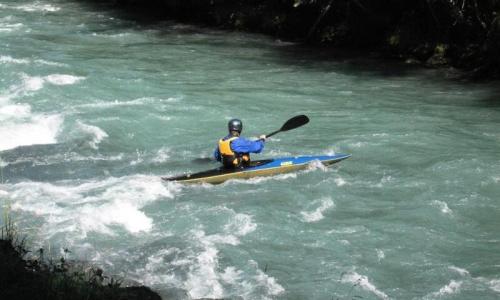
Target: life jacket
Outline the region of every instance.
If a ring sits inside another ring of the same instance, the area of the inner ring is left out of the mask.
[[[219,150],[222,158],[222,162],[225,167],[230,168],[236,168],[249,163],[250,157],[248,153],[240,153],[234,152],[231,148],[231,142],[239,138],[240,137],[232,137],[225,140],[220,138],[219,143]]]

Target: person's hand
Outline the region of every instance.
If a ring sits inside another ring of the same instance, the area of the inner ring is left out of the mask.
[[[261,135],[259,138],[260,140],[265,141],[266,139],[266,135]]]

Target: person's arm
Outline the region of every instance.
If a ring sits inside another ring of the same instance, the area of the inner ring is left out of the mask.
[[[258,139],[260,140],[253,141],[240,137],[232,142],[231,145],[232,150],[239,153],[260,153],[264,148],[264,140],[262,139]]]

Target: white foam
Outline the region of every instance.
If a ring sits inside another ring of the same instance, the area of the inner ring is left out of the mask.
[[[96,126],[86,124],[78,120],[77,125],[81,131],[91,136],[91,140],[89,143],[90,146],[95,149],[98,149],[98,144],[104,139],[108,137],[108,134],[100,128]]]
[[[367,231],[366,227],[362,226],[351,226],[353,227],[348,227],[340,229],[333,229],[329,231],[328,230],[328,234],[350,234],[362,232],[367,232]]]
[[[323,171],[327,171],[328,169],[325,165],[321,163],[322,162],[318,160],[314,160],[308,164],[307,170],[310,171],[318,170],[318,169]]]
[[[19,91],[24,92],[24,91],[28,92],[37,91],[43,88],[44,84],[44,80],[42,77],[34,76],[22,75],[23,83]]]
[[[195,263],[191,266],[184,286],[188,291],[191,298],[224,298],[224,290],[222,285],[219,281],[219,277],[217,272],[218,264],[218,251],[210,240],[206,238],[204,231],[194,231],[193,234],[202,243],[204,250],[197,255]]]
[[[285,173],[287,174],[282,174],[270,176],[257,177],[251,178],[247,180],[241,179],[232,179],[227,181],[223,183],[223,185],[236,184],[248,184],[253,185],[260,184],[267,181],[273,180],[277,180],[281,181],[290,179],[291,178],[296,178],[298,174],[294,173]],[[207,185],[208,188],[213,187],[213,185]]]
[[[119,226],[132,233],[138,233],[142,231],[150,231],[153,224],[151,218],[140,210],[146,205],[161,198],[173,198],[179,187],[174,184],[165,184],[156,176],[135,175],[125,177],[76,183],[69,181],[53,183],[24,182],[12,185],[7,185],[13,202],[12,209],[31,213],[40,216],[44,219],[43,232],[50,236],[59,232],[68,232],[72,238],[84,238],[91,231],[111,235],[115,235],[114,226]]]
[[[34,61],[34,62],[38,64],[45,65],[54,66],[63,67],[68,66],[65,64],[56,62],[48,61],[42,59],[38,59]]]
[[[60,10],[60,7],[58,7],[48,4],[43,4],[37,1],[31,4],[22,5],[13,7],[15,9],[27,12],[56,12]]]
[[[389,299],[389,297],[383,292],[377,289],[376,286],[372,284],[369,280],[367,276],[361,275],[355,272],[351,272],[346,274],[342,276],[342,282],[352,283],[356,285],[358,285],[363,289],[367,291],[371,292],[381,299]]]
[[[327,198],[323,198],[318,201],[314,201],[314,203],[320,202],[320,206],[315,209],[314,211],[308,212],[301,212],[303,219],[303,221],[310,223],[312,222],[316,222],[324,218],[324,217],[323,213],[327,210],[333,207],[334,207],[334,203],[332,199],[329,197],[325,197]]]
[[[252,299],[256,298],[256,292],[259,299],[268,299],[262,292],[264,290],[268,296],[281,294],[285,289],[276,282],[274,278],[269,276],[260,270],[254,261],[249,262],[250,266],[254,266],[255,274],[251,276],[240,270],[232,266],[226,267],[223,272],[219,272],[219,263],[218,252],[216,245],[220,243],[234,245],[227,242],[237,238],[232,235],[223,235],[217,234],[211,235],[207,235],[201,230],[193,230],[192,235],[202,247],[202,251],[194,255],[189,267],[187,279],[183,287],[188,291],[190,298],[222,298],[229,297],[224,285],[230,285],[232,291],[236,290],[238,296],[242,296],[245,299]],[[254,230],[256,226],[251,221],[251,217],[243,214],[236,214],[226,226],[224,227],[225,231],[233,231],[236,224],[244,224],[239,232],[234,232],[239,236],[243,236]]]
[[[336,155],[336,152],[334,148],[332,147],[328,149],[325,153],[325,155],[329,155],[332,156]]]
[[[83,108],[87,107],[96,108],[108,108],[124,106],[138,106],[145,105],[151,103],[167,103],[176,102],[179,100],[178,98],[170,97],[166,99],[162,99],[146,97],[125,101],[113,100],[115,101],[104,101],[93,103],[85,104],[77,106]]]
[[[76,76],[63,74],[52,74],[45,77],[43,79],[50,83],[56,85],[71,85],[76,83],[85,79],[85,77]]]
[[[166,147],[161,147],[157,152],[155,156],[152,160],[153,163],[160,164],[166,162],[170,157],[170,149]]]
[[[112,235],[113,233],[109,226],[114,225],[120,225],[122,226],[131,233],[146,232],[150,231],[152,227],[152,220],[139,210],[139,206],[134,203],[127,202],[127,201],[116,200],[111,203],[101,205],[98,209],[93,205],[85,205],[80,210],[80,221],[83,227],[88,231],[90,230]]]
[[[236,287],[238,297],[245,299],[273,299],[284,292],[285,290],[275,279],[259,269],[258,265],[254,260],[249,260],[246,264],[255,270],[255,275],[251,276],[233,267],[227,267],[221,275],[222,281]]]
[[[35,78],[26,76],[24,73],[21,77],[21,83],[16,85],[11,86],[6,93],[0,94],[0,104],[4,104],[4,105],[14,98],[25,95],[32,91],[43,88],[43,81],[38,77]]]
[[[434,205],[438,207],[439,207],[440,211],[444,214],[452,214],[452,211],[448,206],[446,202],[437,200],[435,200],[431,203]]]
[[[334,178],[336,179],[334,180],[336,185],[339,187],[346,185],[347,183],[343,178],[339,177],[338,178]]]
[[[92,36],[93,36],[109,38],[122,38],[127,37],[131,35],[130,33],[126,33],[110,34],[102,34],[94,32],[93,31]]]
[[[17,30],[23,27],[24,25],[21,23],[10,24],[0,23],[0,32],[13,32],[11,31]]]
[[[174,248],[162,249],[149,256],[145,267],[140,267],[134,272],[140,281],[146,284],[158,284],[177,287],[186,290],[190,299],[209,298],[230,298],[237,296],[246,299],[268,299],[283,292],[284,288],[276,282],[276,280],[260,270],[256,262],[248,260],[246,271],[240,270],[233,266],[226,266],[222,271],[219,262],[219,252],[217,245],[224,242],[224,235],[220,234],[208,235],[201,229],[190,230],[190,234],[186,240],[192,244],[183,249]],[[241,219],[249,219],[236,214],[229,224]],[[233,209],[222,208],[233,214]],[[224,231],[229,230],[233,226],[227,226]]]
[[[488,283],[489,286],[493,291],[498,292],[500,293],[500,279],[493,279],[495,280],[490,280]]]
[[[29,117],[31,114],[31,108],[29,105],[25,104],[19,104],[15,105],[9,105],[1,106],[0,109],[0,120],[5,121],[10,120],[8,119],[22,118]]]
[[[165,266],[169,263],[175,266],[183,265],[181,264],[176,264],[175,261],[171,262],[165,261],[164,257],[173,254],[177,254],[181,251],[179,249],[174,247],[175,248],[160,249],[158,252],[148,256],[147,263],[143,268],[139,268],[136,272],[140,278],[138,278],[142,283],[150,285],[165,284],[176,286],[182,286],[182,281],[174,274],[165,274],[163,268]]]
[[[57,142],[57,137],[60,131],[64,119],[62,115],[58,114],[37,114],[31,112],[31,106],[27,104],[12,104],[9,102],[18,97],[22,97],[42,89],[46,83],[57,85],[67,85],[75,83],[85,78],[69,75],[54,74],[43,77],[21,74],[21,79],[20,83],[10,87],[8,91],[0,96],[0,120],[7,125],[0,126],[0,151],[14,148],[19,146],[23,146],[41,144],[51,144]],[[96,133],[96,142],[104,137]],[[4,57],[5,61],[11,60]]]
[[[276,282],[275,278],[271,277],[262,271],[261,270],[257,270],[257,275],[253,276],[257,282],[257,288],[263,288],[267,290],[267,294],[271,296],[276,296],[284,292],[285,290],[281,285]]]
[[[353,142],[355,143],[350,143],[349,146],[351,146],[353,148],[360,148],[365,146],[368,144],[365,142]]]
[[[380,250],[381,249],[376,249],[377,255],[378,260],[380,261],[385,258],[385,254],[384,251]]]
[[[129,164],[133,166],[141,163],[145,160],[143,159],[144,155],[144,151],[139,151],[137,148],[136,151],[136,159],[131,161],[130,162]]]
[[[11,97],[15,97],[24,95],[28,92],[32,92],[37,91],[43,88],[45,83],[49,83],[55,85],[71,85],[85,79],[85,77],[82,77],[64,74],[53,74],[45,76],[30,76],[26,74],[22,74],[21,77],[22,81],[21,85],[16,85],[10,88],[12,94]]]
[[[63,121],[63,117],[59,115],[33,115],[23,122],[9,122],[8,124],[0,126],[0,151],[15,148],[19,146],[42,144],[49,144],[56,143],[60,128]],[[19,112],[26,112],[26,108],[18,108]],[[16,111],[16,108],[10,108],[9,111]],[[4,118],[0,114],[0,119]]]
[[[449,267],[449,269],[454,271],[458,273],[462,276],[470,275],[470,273],[465,269],[453,266]]]
[[[3,64],[29,64],[30,62],[29,60],[25,59],[19,59],[13,58],[10,56],[0,56],[0,63]]]
[[[224,226],[224,231],[239,236],[244,236],[256,230],[257,226],[257,224],[252,221],[252,216],[240,213],[238,213],[233,217],[229,223]]]
[[[209,241],[214,244],[223,244],[235,246],[239,245],[241,243],[237,236],[230,234],[214,234],[206,237],[207,241]]]
[[[239,280],[242,278],[243,272],[244,271],[238,270],[234,267],[230,266],[232,267],[226,267],[223,273],[220,274],[221,279],[226,283],[229,284],[237,284],[238,280]]]
[[[447,295],[455,294],[459,292],[462,284],[462,281],[459,281],[451,280],[448,284],[442,287],[438,292],[432,293],[433,296],[441,297]]]

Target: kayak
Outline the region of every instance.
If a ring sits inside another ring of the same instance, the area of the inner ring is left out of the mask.
[[[248,167],[233,169],[228,169],[221,167],[196,173],[170,177],[163,177],[162,179],[166,181],[172,181],[184,183],[206,183],[217,184],[232,179],[247,179],[262,176],[268,176],[292,172],[299,170],[306,169],[311,163],[318,162],[326,166],[339,162],[352,156],[348,154],[337,154],[335,155],[307,156],[286,157],[271,159],[252,161]]]

